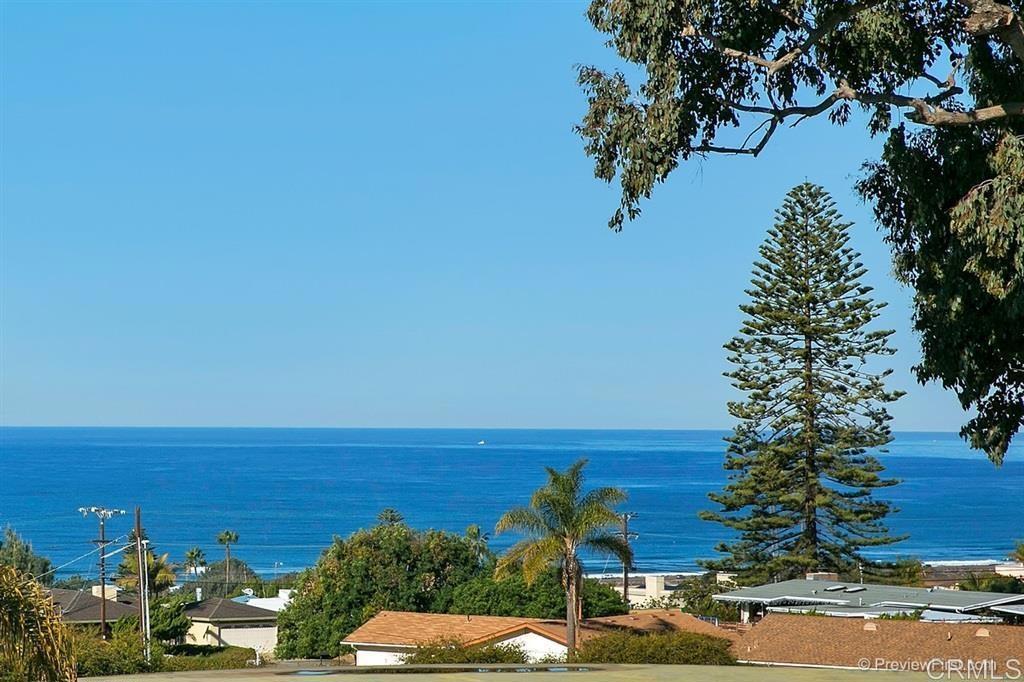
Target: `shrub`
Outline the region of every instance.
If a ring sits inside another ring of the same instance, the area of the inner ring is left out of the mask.
[[[256,654],[253,649],[232,646],[222,647],[191,645],[181,645],[169,648],[169,652],[176,653],[163,659],[161,669],[166,671],[224,670],[231,669],[244,668],[248,666],[250,661],[255,660]]]
[[[130,674],[150,671],[159,669],[159,662],[162,652],[159,648],[154,648],[153,655],[154,666],[146,663],[141,639],[137,633],[122,629],[114,631],[108,640],[101,640],[95,630],[77,630],[74,634],[74,648],[79,676],[92,676]]]
[[[582,645],[575,660],[582,663],[661,664],[700,665],[730,665],[736,662],[730,651],[730,642],[726,639],[686,632],[649,634],[617,633],[586,641]]]
[[[525,650],[520,645],[488,645],[465,647],[456,639],[438,639],[420,646],[410,655],[405,658],[404,663],[409,664],[524,664],[528,662]]]

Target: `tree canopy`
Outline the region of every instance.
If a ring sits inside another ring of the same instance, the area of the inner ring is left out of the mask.
[[[358,531],[346,539],[337,538],[323,553],[315,566],[301,575],[290,605],[279,614],[278,656],[288,658],[338,655],[344,637],[379,611],[386,609],[445,613],[451,605],[455,588],[480,574],[484,569],[479,559],[478,539],[435,530],[418,531],[392,519],[385,519],[373,529]]]
[[[509,616],[560,619],[564,618],[566,611],[566,594],[557,570],[551,567],[540,575],[529,585],[521,574],[514,574],[499,581],[490,574],[482,575],[455,588],[449,612],[459,614]],[[624,614],[628,611],[620,593],[609,586],[592,579],[583,579],[582,584],[583,617],[588,618]]]
[[[9,525],[4,530],[3,538],[0,542],[0,566],[11,566],[28,575],[37,576],[40,583],[44,585],[51,585],[53,580],[50,560],[35,553],[31,544],[23,540]]]
[[[960,433],[998,464],[1024,418],[1024,228],[1024,33],[1021,21],[1022,0],[754,0],[592,0],[587,16],[623,60],[643,72],[638,81],[590,66],[580,68],[579,79],[590,106],[578,128],[600,179],[620,182],[621,203],[609,222],[617,230],[640,213],[639,204],[682,163],[716,154],[758,157],[782,125],[796,126],[809,117],[826,116],[835,126],[862,120],[871,135],[888,135],[882,158],[867,165],[858,190],[874,203],[876,216],[892,247],[897,278],[915,287],[915,327],[922,337],[923,361],[916,371],[920,382],[935,380],[955,391],[963,406],[978,411]]]

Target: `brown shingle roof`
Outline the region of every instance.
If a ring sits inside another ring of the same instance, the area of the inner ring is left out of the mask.
[[[875,668],[877,660],[924,666],[937,659],[941,661],[992,661],[997,669],[991,673],[1005,672],[1009,659],[1024,659],[1024,627],[993,624],[958,624],[887,620],[869,620],[832,617],[770,614],[739,639],[732,648],[739,660],[748,662],[846,667],[862,667],[865,659]]]
[[[198,602],[193,602],[185,607],[185,615],[194,620],[201,620],[213,622],[230,621],[265,621],[272,620],[276,621],[277,613],[273,611],[256,607],[222,598],[211,598]]]
[[[49,592],[54,603],[60,611],[65,623],[100,623],[100,598],[86,591],[51,588]],[[106,604],[106,614],[107,622],[111,624],[123,616],[138,615],[138,609],[136,604],[119,595],[119,600],[107,599]]]
[[[418,613],[383,610],[345,638],[342,642],[352,644],[374,644],[400,646],[414,646],[442,638],[456,639],[468,645],[480,644],[513,636],[520,632],[534,632],[563,644],[567,642],[565,622],[561,620],[511,617]],[[638,611],[628,615],[588,619],[582,623],[580,635],[583,640],[625,630],[649,632],[674,631],[688,631],[735,640],[735,635],[687,614],[669,610]]]

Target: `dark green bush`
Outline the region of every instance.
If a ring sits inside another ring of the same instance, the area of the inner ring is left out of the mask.
[[[168,656],[163,658],[161,669],[167,671],[222,670],[244,668],[248,666],[250,661],[255,660],[256,656],[254,649],[230,646],[222,647],[188,645],[182,645],[169,648],[169,652],[177,652],[177,655]]]
[[[586,663],[713,665],[730,665],[736,662],[730,651],[730,644],[728,640],[695,633],[677,632],[648,634],[616,633],[585,641],[578,652],[575,661]]]
[[[440,639],[422,645],[404,660],[405,664],[523,664],[527,662],[526,652],[520,645],[489,645],[465,647],[458,640]]]

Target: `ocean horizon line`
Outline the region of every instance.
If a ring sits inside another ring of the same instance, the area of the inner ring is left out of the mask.
[[[340,426],[218,425],[118,425],[34,424],[0,424],[0,430],[61,429],[95,430],[116,429],[233,430],[313,430],[336,431],[463,431],[468,432],[491,431],[535,431],[558,432],[584,431],[589,432],[651,432],[674,433],[692,432],[703,433],[725,433],[731,431],[731,427],[586,427],[565,426],[563,427],[503,426]],[[892,434],[935,434],[960,436],[958,430],[910,429],[893,429]]]

